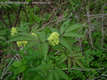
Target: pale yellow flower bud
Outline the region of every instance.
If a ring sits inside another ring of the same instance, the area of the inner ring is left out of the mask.
[[[13,36],[17,33],[17,29],[14,27],[12,27],[11,32],[12,37]]]
[[[57,32],[53,32],[48,38],[48,41],[50,45],[55,46],[59,44],[59,34]]]
[[[33,33],[30,33],[34,36],[37,37],[37,34]]]
[[[17,41],[17,46],[20,47],[25,47],[28,42],[29,41]]]

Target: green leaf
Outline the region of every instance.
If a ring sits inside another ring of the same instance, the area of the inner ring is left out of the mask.
[[[61,38],[60,43],[71,52],[72,52],[71,47],[65,38]]]
[[[62,25],[60,29],[61,34],[63,34],[67,29],[68,27],[69,29],[70,21],[71,20],[66,20],[68,21],[65,21]]]
[[[48,45],[45,41],[45,43],[41,44],[42,52],[44,56],[45,61],[46,60],[48,51]]]
[[[66,31],[66,32],[70,32],[73,31],[71,32],[75,31],[76,31],[76,32],[82,28],[82,24],[76,23],[78,24],[71,25]]]
[[[69,73],[71,69],[71,59],[72,58],[68,57],[68,69]]]
[[[75,59],[75,61],[80,67],[84,69],[85,68],[81,62],[79,60]]]
[[[61,79],[59,80],[63,79],[65,80],[69,80],[68,79],[67,73],[66,75],[65,72],[61,71],[63,70],[57,69],[57,71],[56,71],[59,76]]]
[[[28,33],[18,33],[17,35],[12,37],[9,41],[9,42],[22,40],[29,40],[27,41],[32,40],[30,41],[35,40],[36,42],[37,38],[38,37],[35,37]]]
[[[53,75],[53,71],[51,71],[48,77],[48,80],[54,80]]]
[[[21,62],[23,61],[15,61],[12,65],[12,67],[11,68],[15,75],[19,74],[20,73],[25,71],[26,70],[26,66]]]
[[[63,36],[66,37],[73,37],[71,38],[75,37],[73,38],[79,38],[84,36],[81,34],[79,34],[75,32],[67,32],[66,34],[65,32]]]
[[[60,78],[61,78],[56,70],[54,72],[54,79],[56,80],[60,80]]]
[[[63,53],[62,55],[57,57],[57,61],[56,59],[58,65],[62,64],[67,58]]]
[[[36,15],[37,16],[34,16],[35,21],[38,23],[39,23],[43,20],[42,19],[40,16]]]
[[[25,0],[28,2],[33,1],[31,0]]]
[[[20,67],[22,64],[22,62],[20,61],[15,61],[13,64],[14,67]]]
[[[0,41],[5,41],[6,40],[5,37],[1,36],[0,37]]]
[[[26,70],[26,66],[21,66],[15,69],[17,70],[14,72],[16,75],[25,71]]]
[[[43,30],[42,32],[39,32],[38,34],[40,41],[44,42],[45,40],[46,42],[46,34]]]
[[[51,16],[51,14],[47,13],[45,14],[44,15],[44,21],[48,21]]]

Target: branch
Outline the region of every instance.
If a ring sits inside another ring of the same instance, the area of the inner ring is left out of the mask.
[[[12,27],[11,19],[10,14],[8,11],[7,15],[8,15],[9,27]]]
[[[2,80],[7,73],[9,67],[15,59],[14,60],[14,56],[9,63],[5,69],[4,67],[2,74],[0,78]]]
[[[71,70],[84,71],[91,71],[95,70],[98,71],[106,69],[103,67],[101,68],[71,68]],[[61,69],[64,70],[68,70],[68,68],[63,68],[65,69]]]
[[[102,34],[101,43],[103,49],[104,43],[104,15],[102,15],[102,19],[101,30]],[[104,14],[104,7],[103,5],[102,11]]]
[[[89,32],[88,30],[90,42],[92,48],[94,48],[93,43],[92,35],[91,28],[91,24],[90,26],[91,22],[89,15],[91,15],[89,13],[89,9],[87,9],[87,15],[88,21],[87,21],[89,26],[88,27]]]
[[[17,2],[13,1],[15,2],[11,1],[7,1],[9,2],[0,2],[0,4],[27,4],[28,6],[29,2],[20,2],[16,1]],[[51,2],[30,2],[32,4],[41,4],[39,5],[51,4]]]
[[[16,16],[16,20],[14,26],[15,28],[19,19],[20,13],[22,6],[20,4],[20,7],[18,11]]]
[[[104,13],[102,14],[98,14],[92,15],[94,14],[90,15],[91,14],[87,15],[83,15],[86,16],[93,18],[105,16],[107,16],[106,12],[104,15]]]

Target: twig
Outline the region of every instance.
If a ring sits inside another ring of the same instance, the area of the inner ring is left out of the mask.
[[[7,12],[9,24],[9,27],[12,27],[11,19],[10,14],[10,12]]]
[[[89,27],[88,25],[89,32],[89,36],[91,47],[94,48],[93,43],[92,35],[91,28],[90,23],[91,25],[91,23],[89,15],[89,10],[87,10],[88,23]]]
[[[100,80],[102,76],[103,77],[107,77],[107,75],[105,74],[101,74],[100,76],[96,77],[93,79],[88,79],[91,80],[96,80],[100,78]],[[105,79],[106,79],[107,78],[105,78]]]
[[[71,17],[72,15],[71,14],[67,17],[69,18],[66,18],[62,17],[64,18],[59,18],[56,20],[49,21],[49,22],[43,25],[40,29],[41,31],[43,29],[50,24],[54,22],[56,22],[55,25],[56,25],[61,22],[64,21],[65,21]]]
[[[79,39],[80,48],[81,50],[83,56],[84,54],[82,42],[82,39],[80,38]]]
[[[19,19],[20,13],[22,8],[21,4],[19,8],[19,9],[16,15],[16,20],[14,26],[15,28],[17,24]]]
[[[27,23],[29,20],[29,18],[26,10],[24,6],[23,8],[23,12],[24,11],[26,18]]]
[[[6,68],[4,68],[0,79],[2,80],[3,78],[7,73],[9,67],[15,59],[14,56],[9,63]]]
[[[104,15],[104,13],[102,14],[97,14],[93,15],[92,13],[92,15],[88,15],[88,18],[89,17],[94,18],[98,17],[107,16],[106,12]],[[86,16],[87,16],[87,15],[83,15]]]
[[[27,4],[28,6],[29,2],[23,2],[13,1],[15,2],[11,1],[6,1],[8,2],[0,2],[0,4]],[[30,2],[30,4],[41,4],[42,5],[47,4],[51,4],[51,2]]]
[[[20,55],[16,54],[11,60],[7,66],[7,67],[4,68],[2,74],[0,78],[0,80],[3,80],[4,76],[7,74],[9,66],[16,60],[18,60],[18,56]]]
[[[104,15],[102,15],[102,23],[101,30],[102,34],[101,43],[103,49],[104,41],[104,22],[103,24],[104,20]],[[103,6],[102,12],[104,13],[104,8]]]
[[[84,71],[90,71],[95,70],[99,71],[100,70],[104,70],[106,68],[83,68],[85,69],[81,68],[71,68],[71,70],[75,70]],[[68,70],[68,68],[63,68],[65,69],[61,69],[64,70]]]

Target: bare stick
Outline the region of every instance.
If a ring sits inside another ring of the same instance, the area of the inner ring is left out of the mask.
[[[107,13],[103,14],[105,13],[101,14],[94,14],[96,15],[91,14],[93,15],[89,14],[88,17],[98,17],[107,16]],[[83,15],[86,16],[88,15]]]
[[[20,6],[18,12],[16,14],[16,20],[14,26],[15,28],[17,24],[18,23],[20,14],[22,7],[23,6]]]
[[[2,80],[3,78],[7,73],[9,67],[12,63],[14,60],[14,56],[9,63],[6,68],[4,68],[0,79]]]
[[[106,69],[103,67],[101,68],[71,68],[71,70],[84,71],[90,71],[97,70],[98,71]],[[61,69],[63,70],[67,70],[69,68],[63,68],[65,69]]]
[[[28,6],[29,2],[24,2],[13,1],[15,2],[11,1],[6,1],[8,2],[0,2],[0,4],[27,4]],[[51,4],[51,2],[30,2],[32,4],[41,4],[42,5],[47,4]]]
[[[91,35],[92,35],[90,23],[91,25],[91,23],[89,15],[89,10],[87,10],[88,23],[89,27],[88,26],[89,32],[89,36],[91,47],[94,48],[93,44],[93,40]]]
[[[10,12],[7,12],[8,19],[9,23],[9,27],[12,27],[11,17],[10,16]]]
[[[104,15],[102,15],[102,23],[101,30],[102,34],[101,43],[103,49],[104,41],[104,22],[103,24],[104,20]],[[104,13],[104,8],[103,6],[102,12]]]
[[[0,80],[2,80],[7,73],[8,73],[8,69],[12,63],[16,60],[18,60],[17,56],[19,56],[17,53],[11,60],[7,66],[7,67],[4,68],[2,74],[0,78]]]
[[[84,54],[82,43],[82,40],[83,39],[79,38],[79,41],[80,49],[83,56]]]

